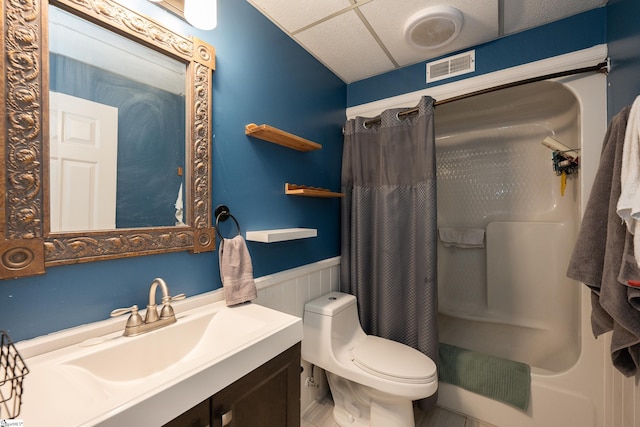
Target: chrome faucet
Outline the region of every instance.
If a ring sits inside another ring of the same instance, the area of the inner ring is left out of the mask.
[[[138,312],[138,306],[134,305],[130,307],[117,309],[111,312],[111,317],[119,316],[127,313],[131,313],[127,321],[123,335],[126,336],[133,336],[148,332],[176,322],[175,314],[170,302],[180,300],[186,298],[184,293],[171,297],[165,281],[160,278],[155,278],[150,286],[149,300],[144,321]],[[159,285],[162,293],[162,306],[159,316],[156,303],[156,293]]]

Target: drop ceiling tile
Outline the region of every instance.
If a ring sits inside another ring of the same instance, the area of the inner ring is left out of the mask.
[[[589,10],[603,6],[607,3],[607,0],[565,0],[561,1],[555,0],[504,0],[504,30],[505,34],[509,34],[538,26]]]
[[[474,46],[500,37],[498,2],[503,2],[503,33],[508,34],[537,26],[605,5],[608,0],[247,0],[345,81],[351,82],[389,71],[401,66],[409,65]],[[432,5],[451,5],[463,11],[465,22],[462,31],[456,40],[439,50],[426,50],[412,47],[405,41],[403,32],[406,21],[415,13]],[[358,10],[376,35],[371,34],[353,10]],[[392,58],[388,56],[376,41],[377,37]]]
[[[439,0],[403,0],[400,5],[397,0],[375,0],[360,7],[360,10],[398,64],[403,66],[412,64],[492,40],[499,36],[499,19],[498,0],[450,0],[444,3]],[[455,40],[447,45],[438,49],[422,49],[411,46],[404,38],[404,27],[411,16],[427,7],[442,4],[453,6],[460,10],[464,16],[464,22],[461,32]]]
[[[363,23],[354,11],[349,11],[296,34],[294,38],[306,49],[311,52],[323,63],[347,83],[359,80],[394,69],[394,65],[389,59]]]
[[[258,9],[262,13],[277,24],[282,28],[291,33],[295,31],[351,6],[350,0],[252,0],[248,0],[248,2]]]

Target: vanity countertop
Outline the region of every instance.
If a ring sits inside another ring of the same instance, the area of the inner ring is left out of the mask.
[[[20,342],[16,345],[30,371],[24,379],[21,413],[18,418],[23,420],[25,426],[117,426],[130,425],[155,427],[164,424],[237,380],[298,342],[302,340],[302,322],[300,318],[251,303],[228,308],[222,300],[201,305],[188,299],[175,306],[177,320],[175,324],[135,337],[122,337],[123,320],[109,320],[36,339]],[[201,303],[211,297],[193,297]]]

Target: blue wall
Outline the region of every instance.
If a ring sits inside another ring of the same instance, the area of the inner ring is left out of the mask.
[[[636,0],[610,0],[607,8],[608,12],[607,38],[611,63],[611,72],[608,79],[609,86],[608,99],[608,114],[610,119],[621,110],[624,106],[632,104],[635,99],[640,93],[640,26],[637,21],[640,16],[640,3]]]
[[[339,255],[339,200],[284,196],[284,182],[340,189],[341,128],[345,118],[346,85],[244,0],[218,0],[219,23],[215,30],[206,32],[195,29],[145,0],[126,0],[129,6],[163,23],[175,31],[205,40],[216,48],[216,69],[213,79],[213,136],[212,140],[213,208],[220,203],[228,205],[244,231],[275,228],[306,227],[318,229],[318,238],[272,244],[248,243],[257,277]],[[0,326],[16,341],[107,318],[112,309],[136,304],[146,306],[149,286],[154,277],[164,277],[174,295],[183,292],[190,296],[221,287],[216,251],[204,254],[176,253],[49,268],[44,276],[0,281]],[[252,122],[258,124],[267,123],[323,144],[323,150],[303,153],[244,136],[244,125]],[[221,229],[226,236],[234,236],[236,231],[224,223]]]

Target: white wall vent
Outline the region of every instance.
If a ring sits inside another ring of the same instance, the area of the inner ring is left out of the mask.
[[[436,61],[431,62],[426,64],[426,82],[428,83],[468,73],[475,71],[475,50],[474,50],[452,56]]]

